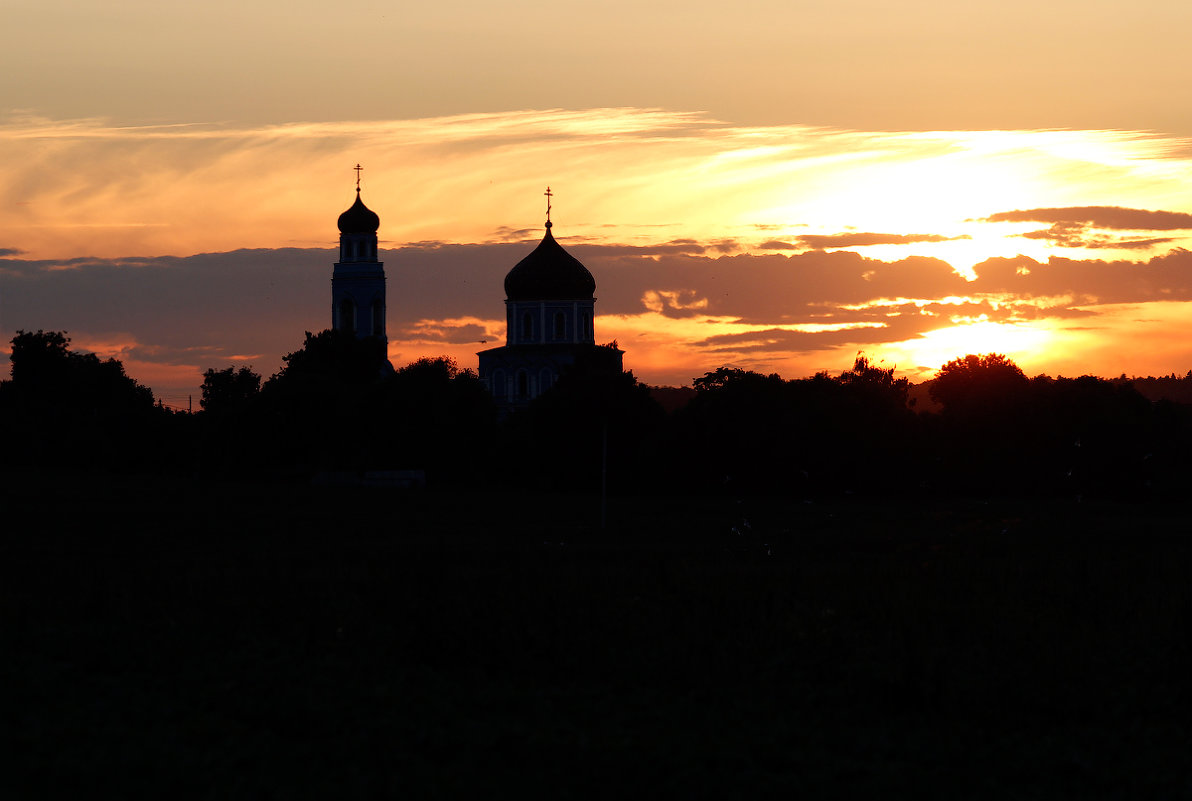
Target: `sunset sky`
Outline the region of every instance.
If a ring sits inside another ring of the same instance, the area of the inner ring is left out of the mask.
[[[353,201],[356,162],[363,164],[363,200],[380,215],[392,362],[445,354],[474,369],[477,351],[504,342],[503,276],[541,237],[547,184],[553,189],[554,234],[597,277],[597,341],[618,340],[628,368],[647,383],[679,385],[723,364],[796,377],[848,368],[859,351],[919,381],[956,356],[994,351],[1012,356],[1028,374],[1183,374],[1192,368],[1192,120],[1186,50],[1192,4],[1171,0],[993,3],[751,0],[733,2],[436,2],[212,0],[196,5],[126,0],[0,0],[6,40],[0,61],[0,335],[6,343],[18,329],[67,329],[75,348],[115,356],[168,403],[185,406],[207,367],[247,364],[268,377],[309,332],[328,327],[337,217]]]

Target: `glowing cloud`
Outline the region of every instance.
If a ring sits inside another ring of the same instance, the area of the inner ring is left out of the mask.
[[[335,217],[352,202],[355,162],[364,163],[364,199],[379,213],[390,292],[390,358],[396,363],[444,353],[473,366],[476,350],[504,339],[502,278],[542,234],[545,185],[555,187],[554,234],[597,276],[599,340],[618,339],[638,376],[656,383],[683,381],[726,363],[794,375],[847,367],[860,348],[916,372],[935,368],[961,350],[1002,351],[1037,366],[1077,340],[1076,329],[1144,304],[1192,301],[1192,254],[1177,247],[1192,224],[1189,150],[1181,139],[1121,131],[871,132],[805,126],[735,127],[703,114],[620,108],[454,115],[424,119],[250,126],[206,125],[117,126],[103,121],[13,117],[0,126],[0,201],[8,211],[0,226],[0,295],[6,336],[18,328],[66,329],[88,342],[132,343],[116,351],[141,381],[196,382],[202,369],[251,360],[266,375],[310,332],[327,327],[327,282],[336,239]],[[1124,249],[1134,260],[1084,260],[1073,248]],[[1082,371],[1136,369],[1128,365],[1092,364]],[[1087,345],[1091,359],[1112,352]]]
[[[876,258],[893,259],[912,253],[947,259],[958,271],[991,256],[1047,257],[1049,240],[1026,240],[979,221],[1000,219],[1027,200],[1038,213],[1074,208],[1072,199],[1107,198],[1179,210],[1192,206],[1186,177],[1190,161],[1183,141],[1149,134],[1110,131],[864,132],[805,126],[738,127],[699,114],[651,109],[617,108],[469,114],[421,119],[241,126],[215,124],[119,126],[95,119],[56,120],[18,115],[0,123],[0,201],[8,211],[0,226],[0,246],[32,258],[188,254],[246,247],[333,246],[335,215],[352,202],[352,164],[364,163],[364,196],[382,218],[382,235],[389,243],[510,241],[535,237],[544,212],[541,193],[548,183],[555,188],[558,232],[576,241],[651,245],[688,241],[730,253],[795,241],[802,247],[867,247]]]

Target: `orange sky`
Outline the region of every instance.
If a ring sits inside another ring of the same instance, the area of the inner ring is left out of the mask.
[[[364,199],[382,218],[394,362],[446,352],[472,367],[481,341],[503,338],[502,276],[541,234],[545,185],[555,189],[555,235],[593,270],[598,282],[598,339],[618,339],[635,374],[652,383],[681,383],[726,363],[793,376],[846,369],[859,349],[917,379],[963,352],[1005,351],[1032,373],[1158,374],[1192,369],[1185,248],[1192,233],[1192,121],[1182,102],[1181,36],[1192,12],[1177,3],[1015,2],[979,9],[934,2],[610,4],[446,2],[396,13],[391,4],[361,0],[330,9],[314,3],[212,2],[199,7],[18,0],[6,13],[15,34],[0,60],[0,329],[5,340],[20,328],[68,329],[76,345],[121,357],[131,373],[173,401],[196,391],[201,369],[241,362],[270,374],[307,331],[326,327],[335,217],[351,202],[355,162],[364,163]]]

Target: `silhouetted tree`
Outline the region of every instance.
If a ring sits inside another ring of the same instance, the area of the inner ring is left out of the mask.
[[[257,440],[258,462],[300,475],[320,471],[351,471],[389,469],[427,469],[429,480],[441,483],[469,479],[487,468],[495,423],[495,405],[473,371],[462,369],[450,358],[425,358],[394,371],[385,358],[384,342],[375,338],[359,339],[346,331],[328,330],[315,335],[307,334],[302,348],[283,357],[284,368],[266,382],[248,412],[255,428],[249,435]]]
[[[839,489],[854,491],[868,487],[892,490],[918,482],[917,465],[922,456],[919,421],[908,405],[910,386],[908,378],[895,378],[895,367],[881,367],[859,352],[852,368],[840,374],[826,387],[823,382],[799,382],[805,386],[804,394],[814,387],[812,409],[819,422],[812,434],[823,453],[817,460],[808,462],[810,471],[827,468],[831,472],[826,478]]]
[[[935,452],[930,462],[934,467],[930,480],[936,488],[984,495],[993,492],[1014,492],[1037,487],[1037,477],[1033,476],[1026,456],[1031,449],[1029,404],[1030,382],[1018,366],[1002,354],[972,354],[949,361],[940,368],[930,387],[930,396],[943,407],[937,419],[928,420]]]
[[[918,422],[907,406],[909,381],[894,377],[894,367],[880,367],[859,353],[851,369],[834,378],[825,371],[808,378],[791,380],[736,368],[720,368],[692,381],[697,395],[673,417],[668,450],[683,454],[677,469],[693,484],[711,489],[717,485],[737,493],[761,492],[805,493],[815,491],[847,491],[869,486],[889,488],[902,485],[913,472],[909,448]]]
[[[264,383],[257,403],[251,404],[259,456],[273,467],[301,474],[321,470],[345,470],[363,468],[376,445],[368,438],[381,412],[378,407],[379,386],[389,369],[384,342],[378,338],[358,338],[349,332],[329,329],[316,334],[306,332],[303,347],[283,357],[284,367]]]
[[[945,412],[969,414],[985,412],[1003,407],[1007,404],[1020,402],[1028,385],[1028,379],[1020,368],[1011,360],[1001,354],[992,353],[980,355],[972,354],[947,362],[938,371],[930,390],[931,397],[943,405]]]
[[[722,367],[692,380],[697,395],[672,417],[665,450],[674,456],[673,472],[683,485],[709,490],[754,491],[788,486],[805,471],[797,463],[806,444],[801,435],[806,428],[805,414],[795,397],[797,391],[777,374],[766,375],[737,368]]]
[[[1073,378],[1038,376],[1030,381],[1029,414],[1023,422],[1033,454],[1031,464],[1040,474],[1039,480],[1059,489],[1081,493],[1115,493],[1138,490],[1150,477],[1154,461],[1149,457],[1163,448],[1157,437],[1153,404],[1131,386],[1091,376]]]
[[[103,360],[91,353],[71,352],[66,332],[40,331],[34,332],[18,331],[11,343],[11,380],[0,385],[0,406],[9,427],[5,441],[9,458],[27,458],[47,462],[69,459],[72,464],[92,466],[128,466],[145,459],[149,444],[161,441],[149,436],[150,427],[168,412],[155,406],[151,391],[125,374],[123,364],[114,358]]]
[[[395,467],[427,469],[429,481],[438,483],[477,479],[491,468],[490,454],[496,425],[496,409],[494,401],[473,370],[460,368],[450,357],[420,358],[398,370],[380,384],[378,432],[378,445],[381,450],[374,459],[380,464]]]
[[[767,375],[738,368],[721,367],[709,372],[703,376],[693,379],[693,387],[700,393],[711,393],[723,390],[730,390],[734,392],[746,392],[757,389],[767,385],[772,388],[782,381],[781,377],[776,373]]]
[[[116,412],[133,412],[153,407],[152,391],[128,377],[121,362],[113,358],[102,360],[92,353],[77,353],[69,350],[70,338],[63,332],[39,330],[35,333],[19,331],[12,340],[11,363],[12,391],[17,399],[27,403],[91,413],[97,410]]]
[[[266,382],[265,390],[300,391],[331,387],[359,386],[377,381],[385,372],[387,365],[384,341],[376,337],[358,338],[352,333],[336,329],[328,329],[315,334],[306,331],[303,348],[283,356],[284,368]]]
[[[837,380],[843,386],[857,392],[873,405],[896,410],[905,410],[910,386],[907,378],[894,378],[895,367],[883,368],[875,365],[864,354],[858,354],[852,369],[841,374]]]
[[[68,347],[70,339],[65,332],[39,330],[35,333],[21,330],[11,341],[10,369],[13,381],[29,388],[37,384],[47,385],[56,381],[64,381],[69,370],[72,355]]]
[[[621,490],[636,490],[655,483],[660,467],[655,451],[664,413],[645,386],[629,371],[618,370],[598,352],[591,361],[582,361],[564,371],[555,384],[506,422],[504,429],[506,440],[501,449],[502,457],[515,459],[518,484],[530,479],[543,486],[565,489],[591,489],[599,486],[602,464],[607,463],[610,488]]]
[[[221,370],[210,368],[203,373],[204,378],[201,388],[200,406],[203,410],[214,414],[227,415],[242,411],[249,401],[259,394],[261,383],[261,376],[247,367],[236,368],[231,366]]]

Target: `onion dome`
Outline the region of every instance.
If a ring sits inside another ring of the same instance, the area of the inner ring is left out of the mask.
[[[543,241],[507,274],[504,285],[508,300],[518,301],[533,300],[558,300],[593,299],[596,286],[594,278],[581,262],[564,250],[553,237],[550,230],[552,224],[548,220]]]
[[[342,234],[375,234],[379,227],[379,216],[364,205],[360,196],[360,190],[358,186],[356,199],[353,205],[338,217],[338,228]]]

